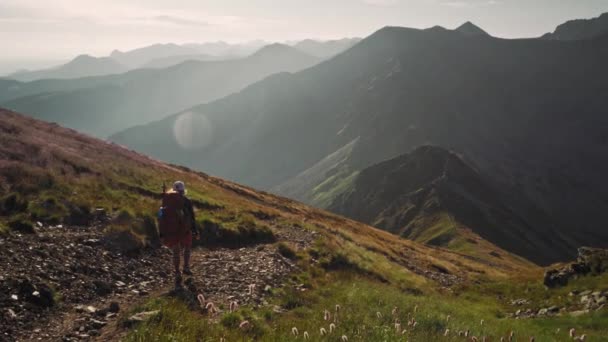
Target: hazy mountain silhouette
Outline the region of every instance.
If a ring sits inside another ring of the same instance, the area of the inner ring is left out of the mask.
[[[310,39],[303,40],[296,43],[292,46],[308,54],[322,58],[328,58],[338,54],[348,49],[357,43],[362,39],[359,38],[343,38],[345,39],[335,40],[321,41]]]
[[[165,69],[143,69],[105,77],[92,77],[74,80],[43,80],[27,83],[21,83],[8,80],[0,81],[0,101],[4,102],[5,107],[25,112],[37,118],[57,122],[72,128],[103,137],[130,126],[141,124],[158,119],[169,113],[181,110],[203,102],[214,100],[240,90],[246,86],[276,72],[289,71],[297,71],[315,64],[319,60],[291,47],[278,45],[271,45],[246,58],[223,61],[190,61]]]
[[[578,40],[595,38],[608,33],[608,13],[605,13],[596,18],[572,20],[558,26],[554,32],[545,34],[542,38],[554,40]]]
[[[35,71],[21,71],[12,74],[6,77],[16,80],[23,81],[30,81],[40,79],[67,79],[78,78],[88,76],[104,75],[121,73],[127,70],[127,67],[110,58],[104,57],[98,58],[87,55],[80,55],[68,63],[52,68]]]
[[[141,66],[141,68],[153,68],[157,69],[162,68],[166,68],[189,61],[211,61],[218,60],[229,59],[229,57],[219,57],[203,54],[194,54],[190,55],[181,55],[171,56],[153,59],[146,63]]]
[[[176,44],[170,43],[168,44],[156,44],[128,51],[122,52],[118,50],[114,50],[110,55],[111,58],[130,68],[138,68],[153,60],[167,57],[183,55],[190,55],[197,54],[197,51],[188,47],[178,45]]]
[[[485,31],[479,27],[469,21],[456,28],[455,30],[461,33],[469,35],[489,36],[489,34]]]
[[[607,40],[564,42],[534,39],[508,40],[469,34],[437,27],[426,30],[386,27],[330,60],[296,74],[278,74],[224,99],[194,108],[195,117],[178,115],[115,135],[113,140],[165,160],[185,164],[255,186],[268,189],[287,183],[322,163],[312,174],[323,175],[321,183],[309,185],[298,193],[331,191],[334,186],[345,186],[339,180],[376,163],[401,155],[421,145],[432,144],[462,153],[506,193],[501,196],[513,212],[540,231],[551,228],[575,244],[608,245],[608,233],[600,228],[608,219],[608,183],[605,178],[608,168],[604,157],[608,151],[607,118],[608,99],[605,95],[608,79],[608,44]],[[193,125],[191,135],[202,129],[213,136],[199,144],[179,144],[174,130],[186,119],[203,126]],[[321,162],[355,142],[338,164]]]

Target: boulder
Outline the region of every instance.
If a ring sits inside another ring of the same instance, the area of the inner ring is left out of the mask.
[[[545,272],[544,283],[547,287],[551,288],[563,286],[567,285],[568,281],[587,274],[598,275],[608,271],[608,250],[588,247],[582,247],[578,249],[577,261],[558,269],[550,269]]]
[[[125,327],[130,327],[136,324],[138,324],[147,321],[152,318],[158,315],[160,312],[159,310],[155,310],[153,311],[141,312],[133,315],[128,318],[124,323]]]

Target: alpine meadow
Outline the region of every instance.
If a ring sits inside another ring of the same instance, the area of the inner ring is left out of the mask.
[[[297,1],[145,1],[0,0],[0,32],[5,48],[0,59],[0,341],[231,341],[501,341],[608,341],[608,53],[608,3],[602,0],[562,1],[409,0]]]

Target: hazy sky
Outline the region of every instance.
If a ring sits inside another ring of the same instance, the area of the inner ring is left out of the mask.
[[[387,24],[421,28],[439,25],[452,28],[469,19],[494,35],[504,37],[537,36],[553,30],[555,26],[569,19],[594,17],[608,10],[608,0],[217,0],[105,0],[101,1],[79,0],[0,0],[0,41],[2,45],[0,60],[27,61],[71,58],[78,54],[106,55],[114,49],[129,49],[159,42],[174,42],[178,43],[223,40],[236,42],[258,39],[277,41],[311,38],[336,38],[368,35]]]

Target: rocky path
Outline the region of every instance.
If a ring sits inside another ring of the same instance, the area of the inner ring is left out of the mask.
[[[126,255],[105,248],[102,242],[102,226],[82,228],[55,226],[51,227],[37,227],[35,234],[14,234],[0,239],[0,308],[0,341],[18,341],[55,340],[59,341],[118,340],[126,332],[118,322],[118,317],[152,297],[172,294],[173,287],[170,262],[170,253],[166,248],[145,250],[135,255]],[[185,282],[191,296],[201,293],[219,308],[228,308],[232,301],[241,305],[259,306],[264,304],[264,297],[271,289],[282,286],[286,277],[298,268],[292,262],[279,254],[274,245],[256,245],[238,249],[194,249],[192,257],[193,277],[187,278]],[[295,227],[282,229],[277,233],[280,240],[289,241],[298,248],[306,248],[314,240],[314,233]]]

